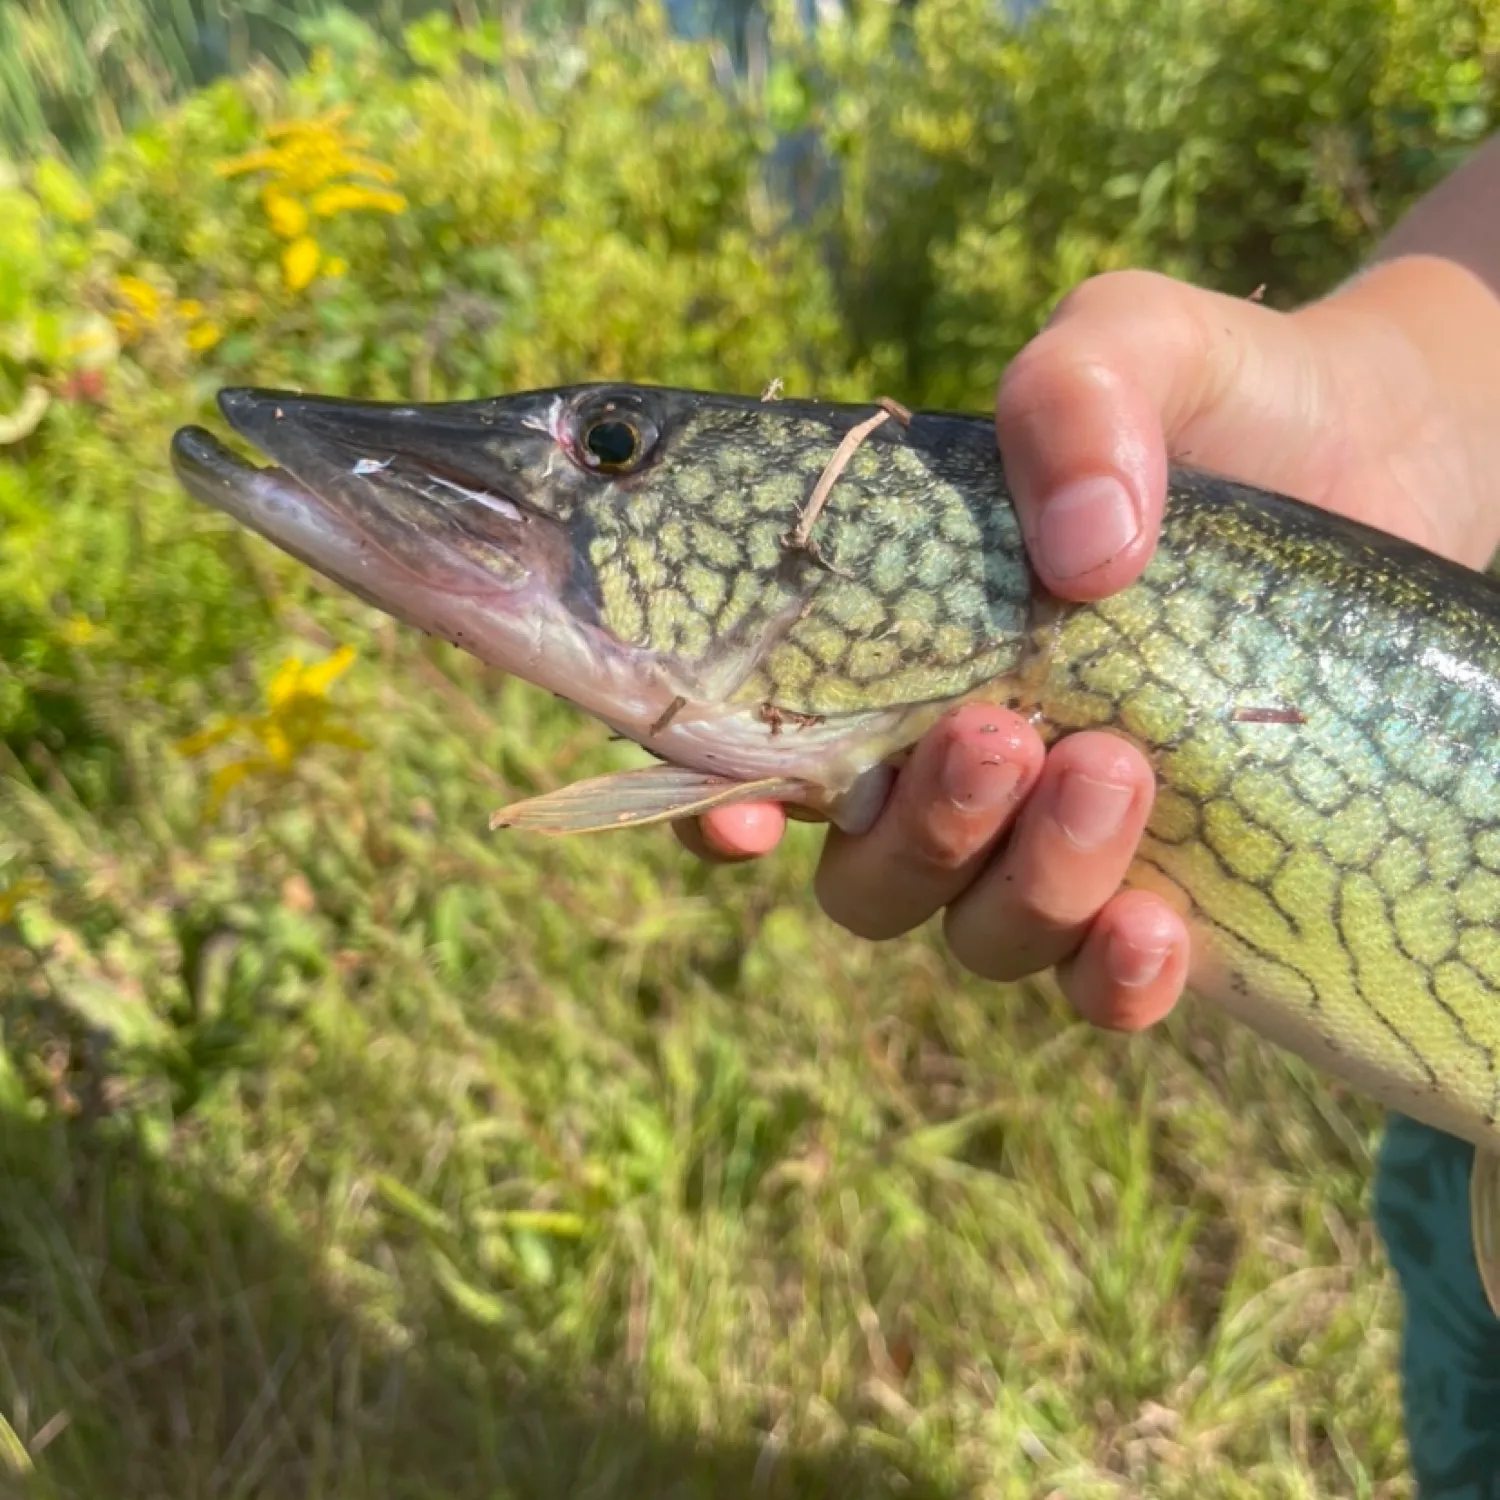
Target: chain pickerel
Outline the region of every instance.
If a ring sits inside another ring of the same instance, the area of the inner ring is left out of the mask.
[[[1471,1192],[1475,1250],[1493,1304],[1500,1293],[1500,584],[1412,545],[1289,499],[1188,469],[1173,470],[1159,548],[1139,583],[1099,603],[1066,606],[1042,591],[1030,570],[989,417],[721,395],[633,385],[586,385],[446,404],[372,404],[241,388],[220,394],[224,418],[274,465],[253,467],[197,426],[176,434],[172,460],[187,489],[382,611],[560,695],[653,753],[661,764],[581,782],[497,813],[495,824],[557,833],[641,825],[747,799],[780,799],[858,832],[875,818],[901,756],[952,704],[978,697],[1029,712],[1046,739],[1098,727],[1131,737],[1153,761],[1160,790],[1130,879],[1171,899],[1192,931],[1191,987],[1275,1041],[1396,1108],[1477,1146]]]

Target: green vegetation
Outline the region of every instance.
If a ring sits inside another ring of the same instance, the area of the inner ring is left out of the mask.
[[[547,846],[486,833],[491,807],[636,755],[546,697],[388,623],[178,494],[164,458],[172,427],[209,417],[214,388],[238,381],[428,399],[605,376],[984,406],[998,371],[1073,281],[1114,264],[1148,264],[1284,303],[1331,284],[1386,222],[1494,120],[1500,9],[1496,0],[1352,0],[1295,10],[1277,0],[1061,0],[1017,31],[980,0],[924,0],[912,9],[871,3],[808,36],[778,16],[769,67],[735,75],[716,42],[675,40],[654,10],[608,6],[534,30],[438,13],[383,35],[342,12],[319,19],[310,64],[288,78],[259,65],[207,86],[127,7],[111,63],[152,113],[130,129],[107,92],[73,91],[66,153],[11,81],[0,184],[0,1494],[33,1497],[695,1495],[1314,1497],[1407,1495],[1394,1366],[1397,1308],[1366,1210],[1378,1112],[1193,1005],[1154,1036],[1123,1041],[1078,1026],[1045,987],[968,983],[926,936],[875,950],[836,933],[811,904],[812,829],[764,868],[705,871],[657,834]],[[70,11],[4,14],[67,60]],[[788,162],[777,145],[813,133],[828,155]]]

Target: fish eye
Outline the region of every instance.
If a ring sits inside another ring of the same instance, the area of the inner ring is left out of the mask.
[[[630,467],[641,455],[643,444],[641,434],[634,425],[620,417],[611,415],[594,422],[584,432],[582,446],[594,461],[591,465],[607,471],[618,471]]]
[[[661,436],[659,420],[649,395],[628,387],[604,392],[589,392],[570,412],[562,436],[563,449],[582,470],[598,477],[617,477],[635,473],[650,463]]]

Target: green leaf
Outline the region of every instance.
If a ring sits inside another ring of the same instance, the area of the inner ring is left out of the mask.
[[[513,1321],[514,1313],[498,1296],[477,1287],[463,1277],[451,1260],[434,1247],[429,1252],[429,1260],[439,1285],[452,1304],[465,1316],[484,1327],[495,1328],[505,1326]]]

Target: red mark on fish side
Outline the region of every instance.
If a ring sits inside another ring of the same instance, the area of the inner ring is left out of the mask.
[[[1230,716],[1232,723],[1300,725],[1307,723],[1306,717],[1301,711],[1294,708],[1249,707],[1233,709]]]

